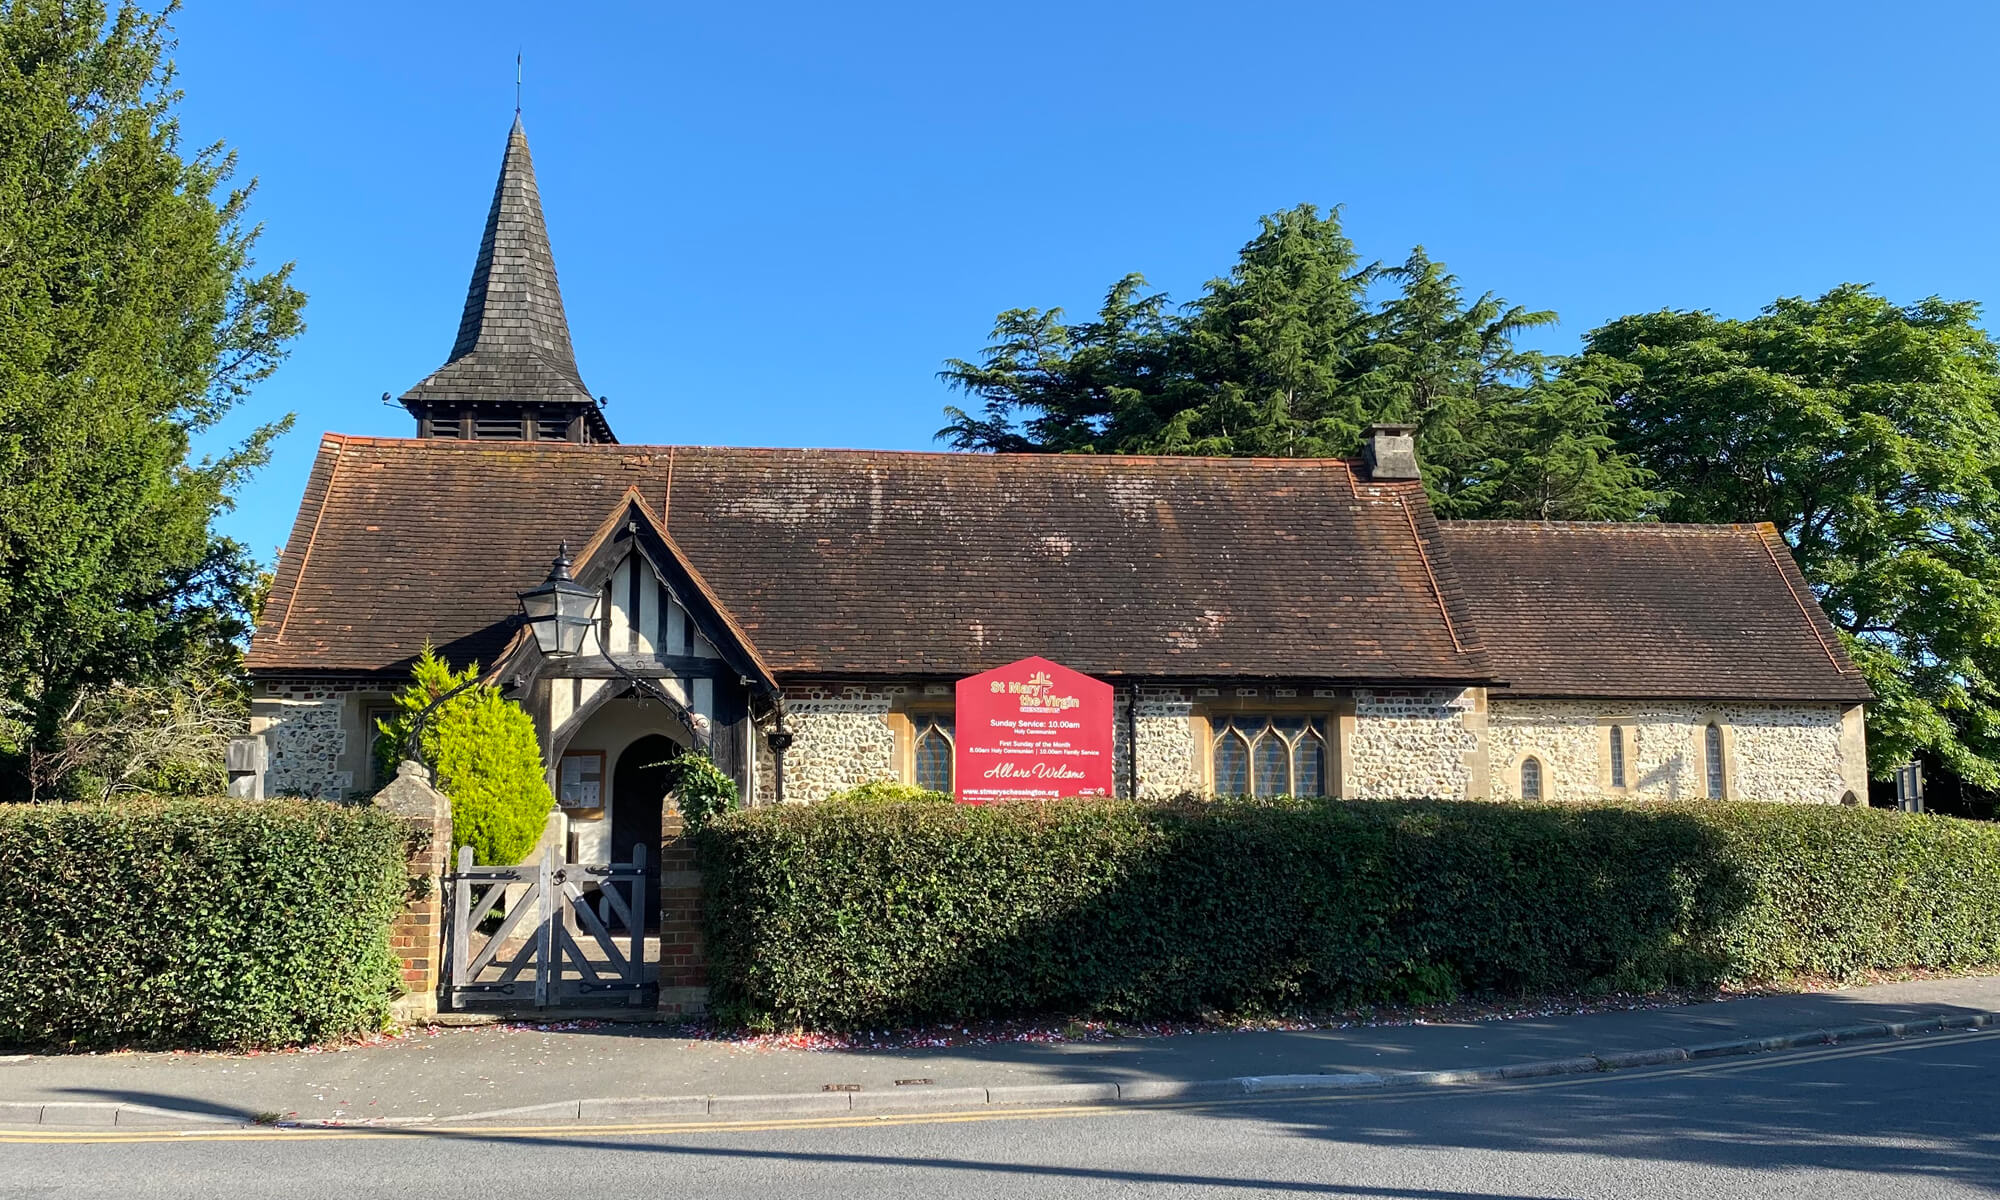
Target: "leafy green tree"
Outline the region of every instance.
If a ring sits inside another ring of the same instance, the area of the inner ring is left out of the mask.
[[[1648,473],[1613,447],[1608,430],[1610,415],[1605,393],[1567,361],[1516,347],[1518,334],[1555,323],[1555,313],[1512,306],[1489,292],[1467,301],[1458,279],[1418,247],[1401,266],[1382,272],[1400,290],[1381,306],[1379,335],[1369,348],[1364,421],[1393,420],[1416,424],[1426,486],[1440,516],[1471,518],[1632,520],[1657,500]]]
[[[165,679],[200,650],[241,636],[252,568],[244,549],[212,532],[211,522],[290,419],[265,425],[221,457],[191,460],[190,439],[213,426],[275,368],[301,326],[302,295],[289,285],[290,266],[257,274],[251,255],[258,231],[244,220],[251,188],[229,186],[235,158],[218,145],[186,151],[177,120],[166,11],[156,14],[83,0],[0,0],[0,789],[45,795],[77,719],[109,687]]]
[[[1781,299],[1750,320],[1726,320],[1711,313],[1666,311],[1621,318],[1589,334],[1581,367],[1609,391],[1617,441],[1672,489],[1660,512],[1667,519],[1707,522],[1771,521],[1783,535],[1879,699],[1869,715],[1871,768],[1878,779],[1919,751],[1978,789],[2000,789],[2000,411],[2000,351],[1977,323],[1978,305],[1934,298],[1899,306],[1861,285],[1846,285],[1815,299]]]
[[[395,767],[415,730],[415,748],[421,761],[432,770],[437,788],[451,800],[454,845],[472,845],[478,864],[511,865],[521,862],[541,837],[554,802],[533,721],[520,706],[503,698],[497,688],[476,684],[478,663],[456,672],[427,645],[413,668],[412,682],[392,698],[396,715],[379,723],[378,762],[383,778],[393,777]]]
[[[940,378],[980,402],[976,413],[952,406],[939,436],[961,449],[1002,452],[1085,452],[1299,457],[1353,455],[1366,425],[1382,420],[1414,422],[1431,497],[1446,515],[1629,519],[1653,500],[1645,473],[1610,445],[1602,390],[1563,375],[1548,359],[1514,344],[1521,332],[1554,322],[1553,314],[1510,305],[1490,293],[1467,300],[1457,279],[1418,247],[1400,267],[1364,262],[1340,227],[1339,214],[1302,206],[1266,217],[1228,275],[1212,280],[1198,299],[1178,311],[1134,273],[1113,284],[1094,321],[1067,324],[1060,309],[1016,309],[1001,314],[981,360],[948,359]]]

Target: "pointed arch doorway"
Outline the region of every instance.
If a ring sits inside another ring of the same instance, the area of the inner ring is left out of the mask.
[[[631,862],[633,847],[642,843],[648,847],[648,877],[645,895],[645,926],[648,931],[657,931],[660,919],[660,886],[661,836],[667,789],[667,772],[664,764],[681,750],[679,743],[663,735],[653,734],[638,738],[619,753],[612,775],[611,862]]]

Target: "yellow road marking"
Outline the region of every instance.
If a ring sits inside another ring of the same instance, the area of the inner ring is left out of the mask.
[[[1130,1115],[1166,1111],[1284,1105],[1353,1103],[1363,1101],[1404,1103],[1467,1094],[1506,1093],[1694,1075],[1731,1073],[1959,1044],[1986,1036],[1988,1031],[1970,1030],[1916,1035],[1886,1043],[1784,1050],[1690,1062],[1656,1068],[1635,1068],[1504,1082],[1409,1088],[1367,1088],[1327,1093],[1291,1092],[1202,1100],[1075,1105],[1028,1108],[997,1107],[934,1113],[856,1114],[841,1116],[583,1125],[451,1125],[43,1131],[0,1131],[0,1144],[52,1144],[281,1141],[413,1137],[477,1140],[497,1137],[556,1141],[588,1137],[767,1132]]]

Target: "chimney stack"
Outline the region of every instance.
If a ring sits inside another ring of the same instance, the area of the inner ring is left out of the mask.
[[[1363,456],[1369,469],[1369,478],[1380,481],[1420,479],[1414,444],[1415,425],[1379,423],[1368,426],[1364,433]]]

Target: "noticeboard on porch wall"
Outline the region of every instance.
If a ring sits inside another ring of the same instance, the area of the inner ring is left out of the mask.
[[[604,776],[605,754],[602,750],[565,751],[559,763],[557,796],[559,807],[576,817],[601,816],[604,808]]]

